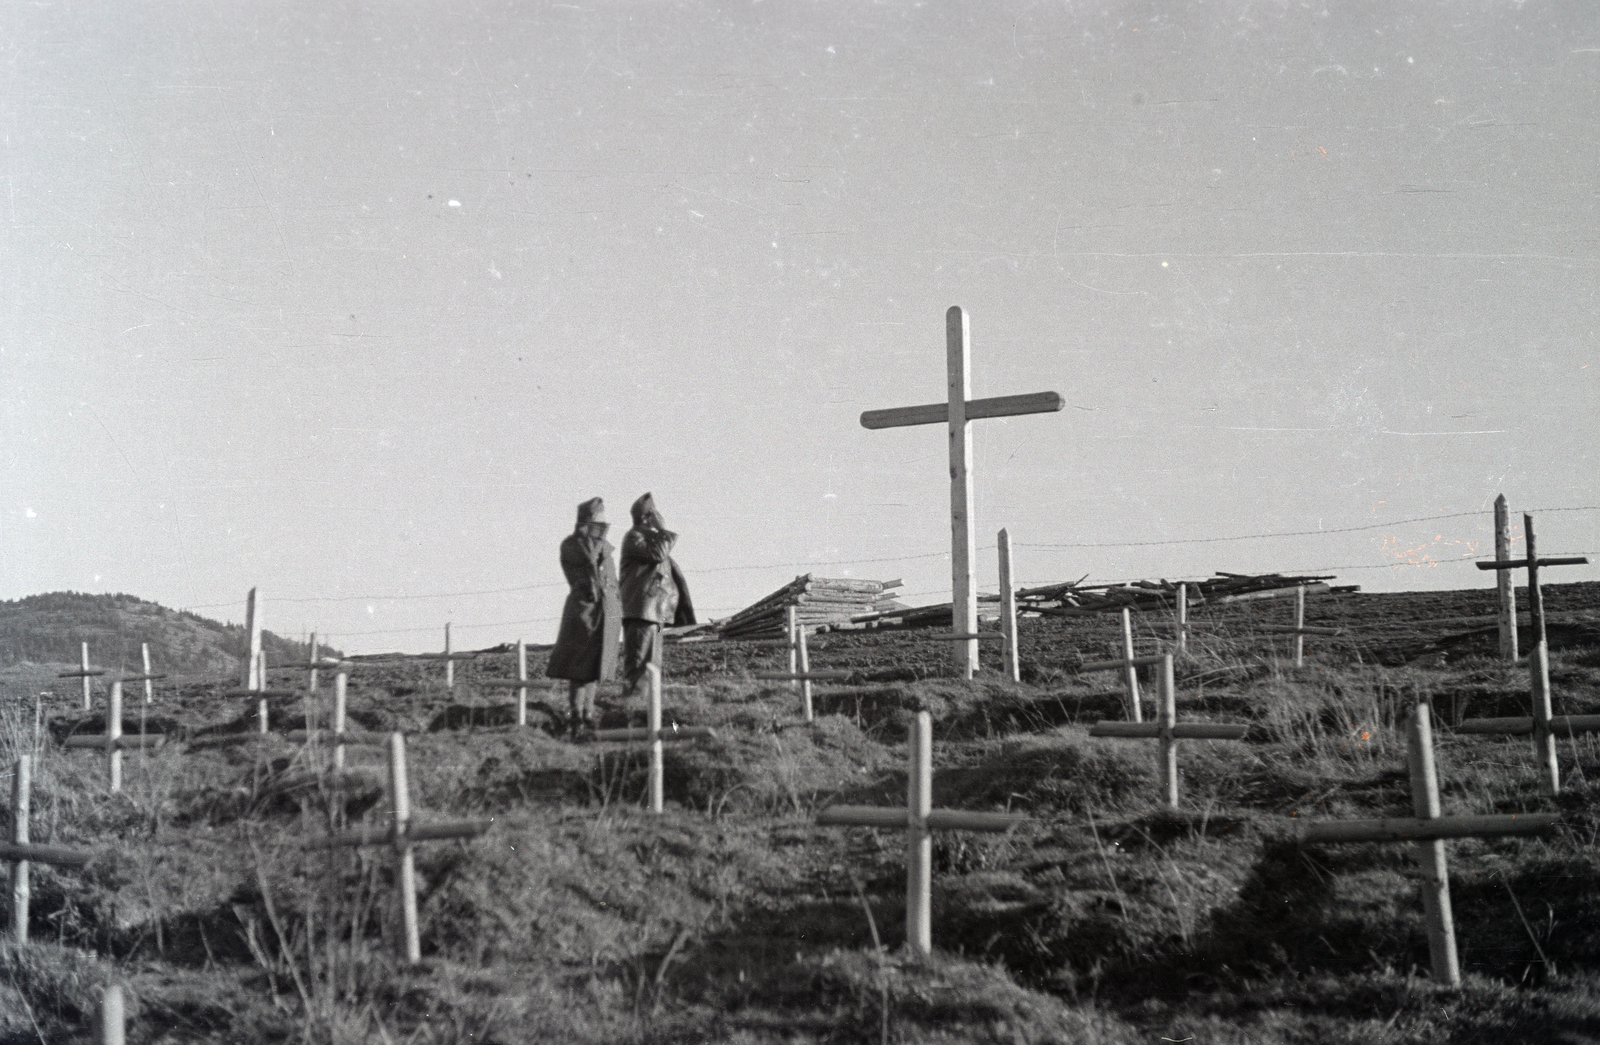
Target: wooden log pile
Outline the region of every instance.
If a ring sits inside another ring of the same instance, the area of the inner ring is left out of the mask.
[[[1015,593],[1017,611],[1057,616],[1087,616],[1129,608],[1136,611],[1172,611],[1176,605],[1178,582],[1145,580],[1116,584],[1084,585],[1082,579],[1020,590]],[[1293,595],[1294,589],[1304,584],[1310,594],[1355,588],[1331,589],[1326,583],[1332,576],[1249,575],[1218,572],[1214,577],[1196,582],[1186,582],[1189,605]],[[951,603],[874,611],[851,618],[857,624],[915,627],[950,625]],[[998,603],[999,595],[979,595],[980,603]]]
[[[849,622],[853,617],[901,608],[888,592],[902,584],[899,580],[881,581],[846,578],[825,578],[807,574],[800,576],[718,624],[718,632],[723,639],[781,638],[785,636],[787,612],[791,606],[795,608],[798,623],[812,631],[831,625]]]

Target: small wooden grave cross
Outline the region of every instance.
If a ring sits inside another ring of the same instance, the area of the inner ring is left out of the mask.
[[[1090,728],[1091,737],[1132,738],[1156,738],[1162,740],[1159,764],[1161,785],[1165,801],[1170,808],[1177,809],[1180,804],[1180,790],[1177,760],[1177,740],[1241,740],[1249,733],[1249,724],[1196,722],[1192,723],[1176,723],[1175,690],[1175,675],[1171,653],[1154,658],[1134,658],[1133,664],[1157,663],[1161,664],[1160,687],[1160,701],[1156,720],[1151,723],[1100,721]],[[1086,664],[1083,670],[1119,667],[1128,662],[1117,661]]]
[[[1349,820],[1303,823],[1301,838],[1306,842],[1338,843],[1355,842],[1416,842],[1416,859],[1422,868],[1422,888],[1433,978],[1453,987],[1461,983],[1450,897],[1445,839],[1541,834],[1552,830],[1560,820],[1559,814],[1531,814],[1442,816],[1433,746],[1430,704],[1420,699],[1408,723],[1408,759],[1414,817]]]
[[[438,654],[419,654],[416,659],[427,660],[443,660],[445,668],[445,685],[447,689],[454,689],[454,665],[456,661],[463,661],[475,659],[479,654],[471,653],[452,652],[451,623],[446,623],[445,628],[444,651]]]
[[[0,842],[0,859],[11,863],[12,904],[11,909],[13,938],[19,943],[26,943],[28,938],[29,907],[31,898],[30,863],[35,862],[64,867],[83,867],[93,858],[91,853],[57,846],[39,845],[30,843],[31,787],[32,756],[20,755],[16,760],[13,778],[11,842]]]
[[[109,789],[112,793],[120,792],[122,780],[122,751],[131,748],[159,747],[165,740],[164,734],[141,733],[136,735],[124,735],[122,728],[123,680],[119,679],[111,683],[106,718],[106,731],[104,735],[79,735],[67,737],[63,745],[68,748],[103,748],[107,754]]]
[[[851,672],[842,670],[812,670],[810,666],[806,627],[798,619],[796,606],[789,606],[786,621],[789,652],[789,672],[758,672],[755,677],[760,680],[775,681],[788,681],[798,687],[802,698],[803,721],[814,722],[814,714],[811,685],[813,681],[841,681],[850,677]]]
[[[123,682],[139,681],[143,683],[144,697],[144,702],[147,706],[153,702],[153,681],[165,679],[166,674],[152,674],[150,655],[148,643],[141,643],[142,674],[124,677]]]
[[[473,684],[482,688],[516,689],[517,693],[516,722],[518,726],[526,726],[529,683],[527,675],[527,660],[525,642],[520,638],[516,645],[517,667],[517,678],[513,680],[497,679],[479,679]]]
[[[422,841],[477,837],[489,829],[494,820],[468,820],[414,825],[411,815],[404,736],[394,731],[389,738],[389,770],[390,794],[393,805],[392,818],[387,830],[364,829],[314,840],[307,843],[308,848],[318,849],[387,844],[395,848],[399,863],[399,878],[406,962],[416,965],[421,959],[417,909],[413,844]]]
[[[57,678],[78,678],[82,680],[83,710],[88,711],[92,709],[92,695],[91,678],[106,675],[105,669],[95,669],[90,667],[87,641],[81,643],[80,670],[76,672],[60,673]]]
[[[663,742],[668,741],[683,741],[716,738],[717,734],[712,727],[681,727],[675,724],[669,729],[662,729],[661,676],[658,665],[650,664],[646,666],[649,681],[648,726],[643,728],[638,727],[597,730],[593,735],[596,742],[630,742],[645,741],[649,742],[648,796],[650,811],[658,814],[664,812],[664,759]]]
[[[1300,585],[1295,588],[1294,625],[1286,625],[1262,624],[1257,626],[1259,631],[1278,634],[1293,634],[1294,667],[1304,667],[1304,636],[1308,634],[1330,636],[1343,634],[1340,628],[1306,626],[1304,622],[1306,589],[1304,585]]]
[[[871,429],[945,423],[948,428],[951,509],[952,632],[963,637],[954,648],[957,665],[963,678],[971,679],[978,666],[978,645],[969,637],[978,631],[976,591],[974,581],[975,538],[970,506],[973,496],[971,439],[968,420],[1058,411],[1064,407],[1064,400],[1055,391],[975,400],[971,399],[970,339],[968,317],[959,306],[951,306],[946,313],[947,369],[947,402],[938,404],[867,411],[860,415],[861,426]]]
[[[1123,670],[1131,722],[1142,722],[1141,698],[1137,674],[1137,669],[1142,666],[1150,666],[1162,663],[1162,657],[1158,655],[1136,657],[1134,651],[1130,612],[1125,606],[1121,611],[1123,644],[1123,658],[1115,660],[1086,662],[1076,669],[1080,673],[1106,671],[1119,669]]]
[[[818,812],[815,822],[819,825],[904,829],[907,834],[907,860],[906,929],[908,946],[917,954],[931,953],[931,898],[932,832],[936,830],[961,830],[983,832],[1004,832],[1030,818],[1014,814],[938,809],[932,809],[933,774],[931,712],[919,711],[910,727],[908,739],[908,807],[831,806]]]
[[[1468,720],[1459,726],[1457,732],[1523,734],[1529,732],[1533,734],[1536,754],[1543,766],[1547,783],[1552,794],[1559,793],[1561,786],[1555,739],[1557,729],[1553,715],[1549,676],[1548,646],[1539,577],[1539,567],[1588,564],[1588,557],[1538,558],[1536,551],[1536,541],[1532,516],[1524,514],[1526,558],[1522,560],[1497,560],[1475,564],[1481,570],[1497,570],[1504,576],[1511,570],[1524,568],[1528,569],[1528,598],[1534,645],[1529,655],[1531,720],[1515,719]],[[1562,716],[1566,735],[1593,728],[1574,726],[1573,721],[1587,719],[1594,716]],[[1525,730],[1520,725],[1529,721],[1529,728]]]
[[[325,661],[321,665],[335,670],[335,689],[333,714],[326,740],[334,745],[333,767],[336,772],[345,769],[345,746],[384,746],[388,737],[379,733],[348,730],[346,719],[347,693],[350,666],[348,662]],[[284,738],[299,744],[322,738],[322,734],[315,728],[315,716],[308,707],[308,729],[288,732]]]

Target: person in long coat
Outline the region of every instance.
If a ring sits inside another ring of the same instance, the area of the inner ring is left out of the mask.
[[[661,631],[664,626],[693,625],[696,621],[686,581],[670,554],[679,535],[667,530],[651,494],[646,492],[631,507],[633,526],[623,538],[621,554],[621,592],[623,627],[623,672],[629,697],[640,695],[647,665],[661,666]]]
[[[579,505],[575,530],[560,545],[559,560],[570,589],[564,607],[558,636],[547,665],[546,676],[569,681],[570,728],[574,735],[594,726],[594,698],[598,682],[615,678],[621,608],[617,573],[612,558],[614,549],[605,538],[609,525],[605,520],[603,499],[595,497]]]

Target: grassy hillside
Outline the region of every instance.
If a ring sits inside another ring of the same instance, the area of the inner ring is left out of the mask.
[[[62,736],[101,728],[70,692],[43,705],[0,698],[0,772],[21,752],[35,757],[33,840],[100,853],[83,871],[35,866],[29,946],[0,941],[0,1041],[90,1043],[102,984],[126,985],[133,1045],[188,1042],[641,1045],[884,1045],[890,1043],[1297,1045],[1600,1043],[1600,743],[1590,734],[1560,744],[1564,792],[1544,793],[1527,738],[1456,733],[1463,717],[1526,714],[1528,669],[1498,662],[1478,642],[1492,606],[1480,592],[1321,596],[1308,604],[1308,624],[1342,624],[1343,637],[1309,641],[1305,667],[1286,662],[1287,640],[1259,632],[1288,608],[1245,605],[1196,614],[1189,653],[1177,661],[1179,720],[1250,723],[1246,740],[1183,743],[1181,812],[1159,803],[1153,742],[1090,737],[1093,722],[1125,717],[1118,677],[1073,670],[1121,641],[1117,619],[1022,621],[1022,681],[952,679],[948,646],[908,631],[817,636],[811,664],[850,671],[847,683],[816,686],[817,721],[801,724],[789,685],[752,677],[786,662],[784,650],[735,641],[669,646],[665,721],[717,729],[716,740],[666,746],[666,815],[643,813],[644,745],[568,741],[554,725],[566,698],[533,655],[530,725],[516,727],[512,694],[476,683],[511,676],[515,658],[502,652],[460,664],[451,690],[437,661],[404,658],[356,663],[349,681],[349,718],[362,729],[406,733],[416,821],[495,818],[483,838],[416,846],[423,965],[397,962],[396,856],[387,848],[324,850],[306,844],[362,824],[381,832],[390,808],[381,750],[352,747],[339,774],[325,744],[295,745],[278,734],[328,713],[329,689],[273,699],[269,734],[258,733],[254,701],[224,696],[228,684],[191,681],[159,695],[146,724],[172,741],[148,755],[127,755],[123,793],[106,795],[104,754],[60,747]],[[1445,814],[1559,812],[1563,824],[1549,837],[1452,841],[1449,870],[1465,983],[1458,991],[1433,983],[1410,846],[1305,843],[1304,821],[1405,815],[1411,806],[1402,722],[1418,698],[1434,706]],[[905,843],[900,831],[816,826],[815,811],[832,803],[890,805],[905,801],[906,722],[920,709],[934,717],[935,806],[1028,814],[1031,820],[1002,836],[940,832],[934,843],[933,956],[904,950]],[[1600,714],[1600,585],[1551,586],[1552,680],[1558,714]],[[609,685],[600,698],[605,726],[638,723],[643,712]],[[1156,647],[1164,620],[1138,620],[1140,651]]]
[[[96,667],[138,669],[141,643],[149,643],[153,666],[157,671],[188,675],[237,675],[249,640],[243,625],[227,625],[192,613],[173,610],[130,595],[53,592],[0,603],[0,668],[25,663],[78,663],[81,643],[89,643],[91,661]],[[307,659],[308,647],[264,631],[262,640],[269,664]]]

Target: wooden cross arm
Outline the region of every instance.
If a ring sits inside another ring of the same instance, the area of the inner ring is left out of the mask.
[[[653,731],[646,727],[639,727],[598,730],[592,736],[597,742],[624,742],[653,741],[657,739],[664,741],[682,741],[718,738],[714,727],[704,727],[682,726],[680,727],[664,727],[658,731]]]
[[[1056,392],[1044,392],[971,400],[965,403],[965,417],[969,420],[1036,413],[1060,411],[1064,406],[1064,399]],[[937,403],[926,405],[866,411],[860,415],[860,423],[865,428],[870,429],[946,423],[949,416],[949,403]]]
[[[125,683],[160,680],[169,677],[165,674],[142,674],[140,675],[123,676],[116,680]]]
[[[1518,735],[1531,735],[1534,731],[1534,720],[1530,717],[1467,719],[1455,727],[1455,732],[1462,734]],[[1600,731],[1600,715],[1574,715],[1570,716],[1552,716],[1549,723],[1551,733],[1560,736],[1569,736],[1580,733]]]
[[[860,826],[903,829],[911,825],[908,810],[903,807],[851,806],[830,806],[818,812],[815,823],[825,826]],[[982,832],[1003,832],[1031,818],[1014,814],[937,809],[931,811],[926,820],[926,827],[937,830],[962,830]]]
[[[332,670],[349,668],[349,662],[335,658],[301,661],[272,665],[272,669]]]
[[[1079,673],[1089,673],[1123,669],[1129,667],[1141,667],[1157,665],[1163,663],[1165,655],[1152,655],[1125,659],[1086,662],[1076,668]]]
[[[93,859],[95,854],[79,850],[75,850],[57,846],[0,842],[0,862],[27,861],[67,867],[83,867]]]
[[[116,747],[121,750],[149,747],[161,747],[166,737],[162,734],[124,734],[116,738]],[[104,735],[79,735],[67,737],[63,744],[64,748],[97,748],[104,749],[108,743],[108,737]]]
[[[1249,724],[1211,723],[1175,723],[1171,728],[1171,736],[1175,739],[1242,740],[1247,736],[1251,728]],[[1160,738],[1163,734],[1162,725],[1153,722],[1139,723],[1113,721],[1100,721],[1091,727],[1089,735],[1093,737],[1134,738]]]
[[[1476,563],[1477,569],[1497,571],[1526,568],[1529,564],[1527,559],[1519,560],[1505,560],[1481,561]],[[1584,556],[1567,557],[1538,558],[1534,560],[1534,565],[1540,567],[1588,564],[1590,560]]]
[[[386,844],[401,844],[413,842],[475,837],[486,832],[493,823],[492,819],[409,825],[403,835],[397,835],[392,825],[381,829],[369,828],[312,840],[306,843],[306,848],[319,849]]]
[[[1333,627],[1305,626],[1298,627],[1291,625],[1261,624],[1256,626],[1257,631],[1272,633],[1297,634],[1335,636],[1343,633],[1342,629]]]
[[[1562,820],[1559,814],[1536,813],[1526,814],[1456,816],[1427,819],[1407,818],[1364,819],[1304,824],[1302,839],[1306,842],[1344,843],[1349,842],[1397,842],[1460,838],[1542,834],[1551,830]]]
[[[58,673],[57,677],[65,679],[72,678],[83,678],[104,676],[108,672],[104,669],[88,669],[66,673]]]
[[[844,670],[818,670],[805,673],[765,672],[756,673],[755,677],[760,680],[777,681],[842,681],[851,677],[852,672]]]
[[[998,641],[1004,639],[1004,634],[1000,632],[953,633],[931,633],[913,636],[917,638],[934,641]]]
[[[533,688],[534,684],[532,680],[498,679],[487,679],[483,680],[472,680],[467,684],[478,688],[499,689],[518,689]]]
[[[313,734],[322,742],[336,745],[359,746],[386,746],[389,742],[389,734],[363,731],[349,731],[334,733],[330,731],[320,730]],[[296,743],[305,743],[314,735],[306,730],[295,730],[281,735],[287,740]]]
[[[294,698],[302,695],[307,691],[298,689],[250,689],[241,687],[227,690],[223,692],[222,697],[253,697],[265,699]]]

